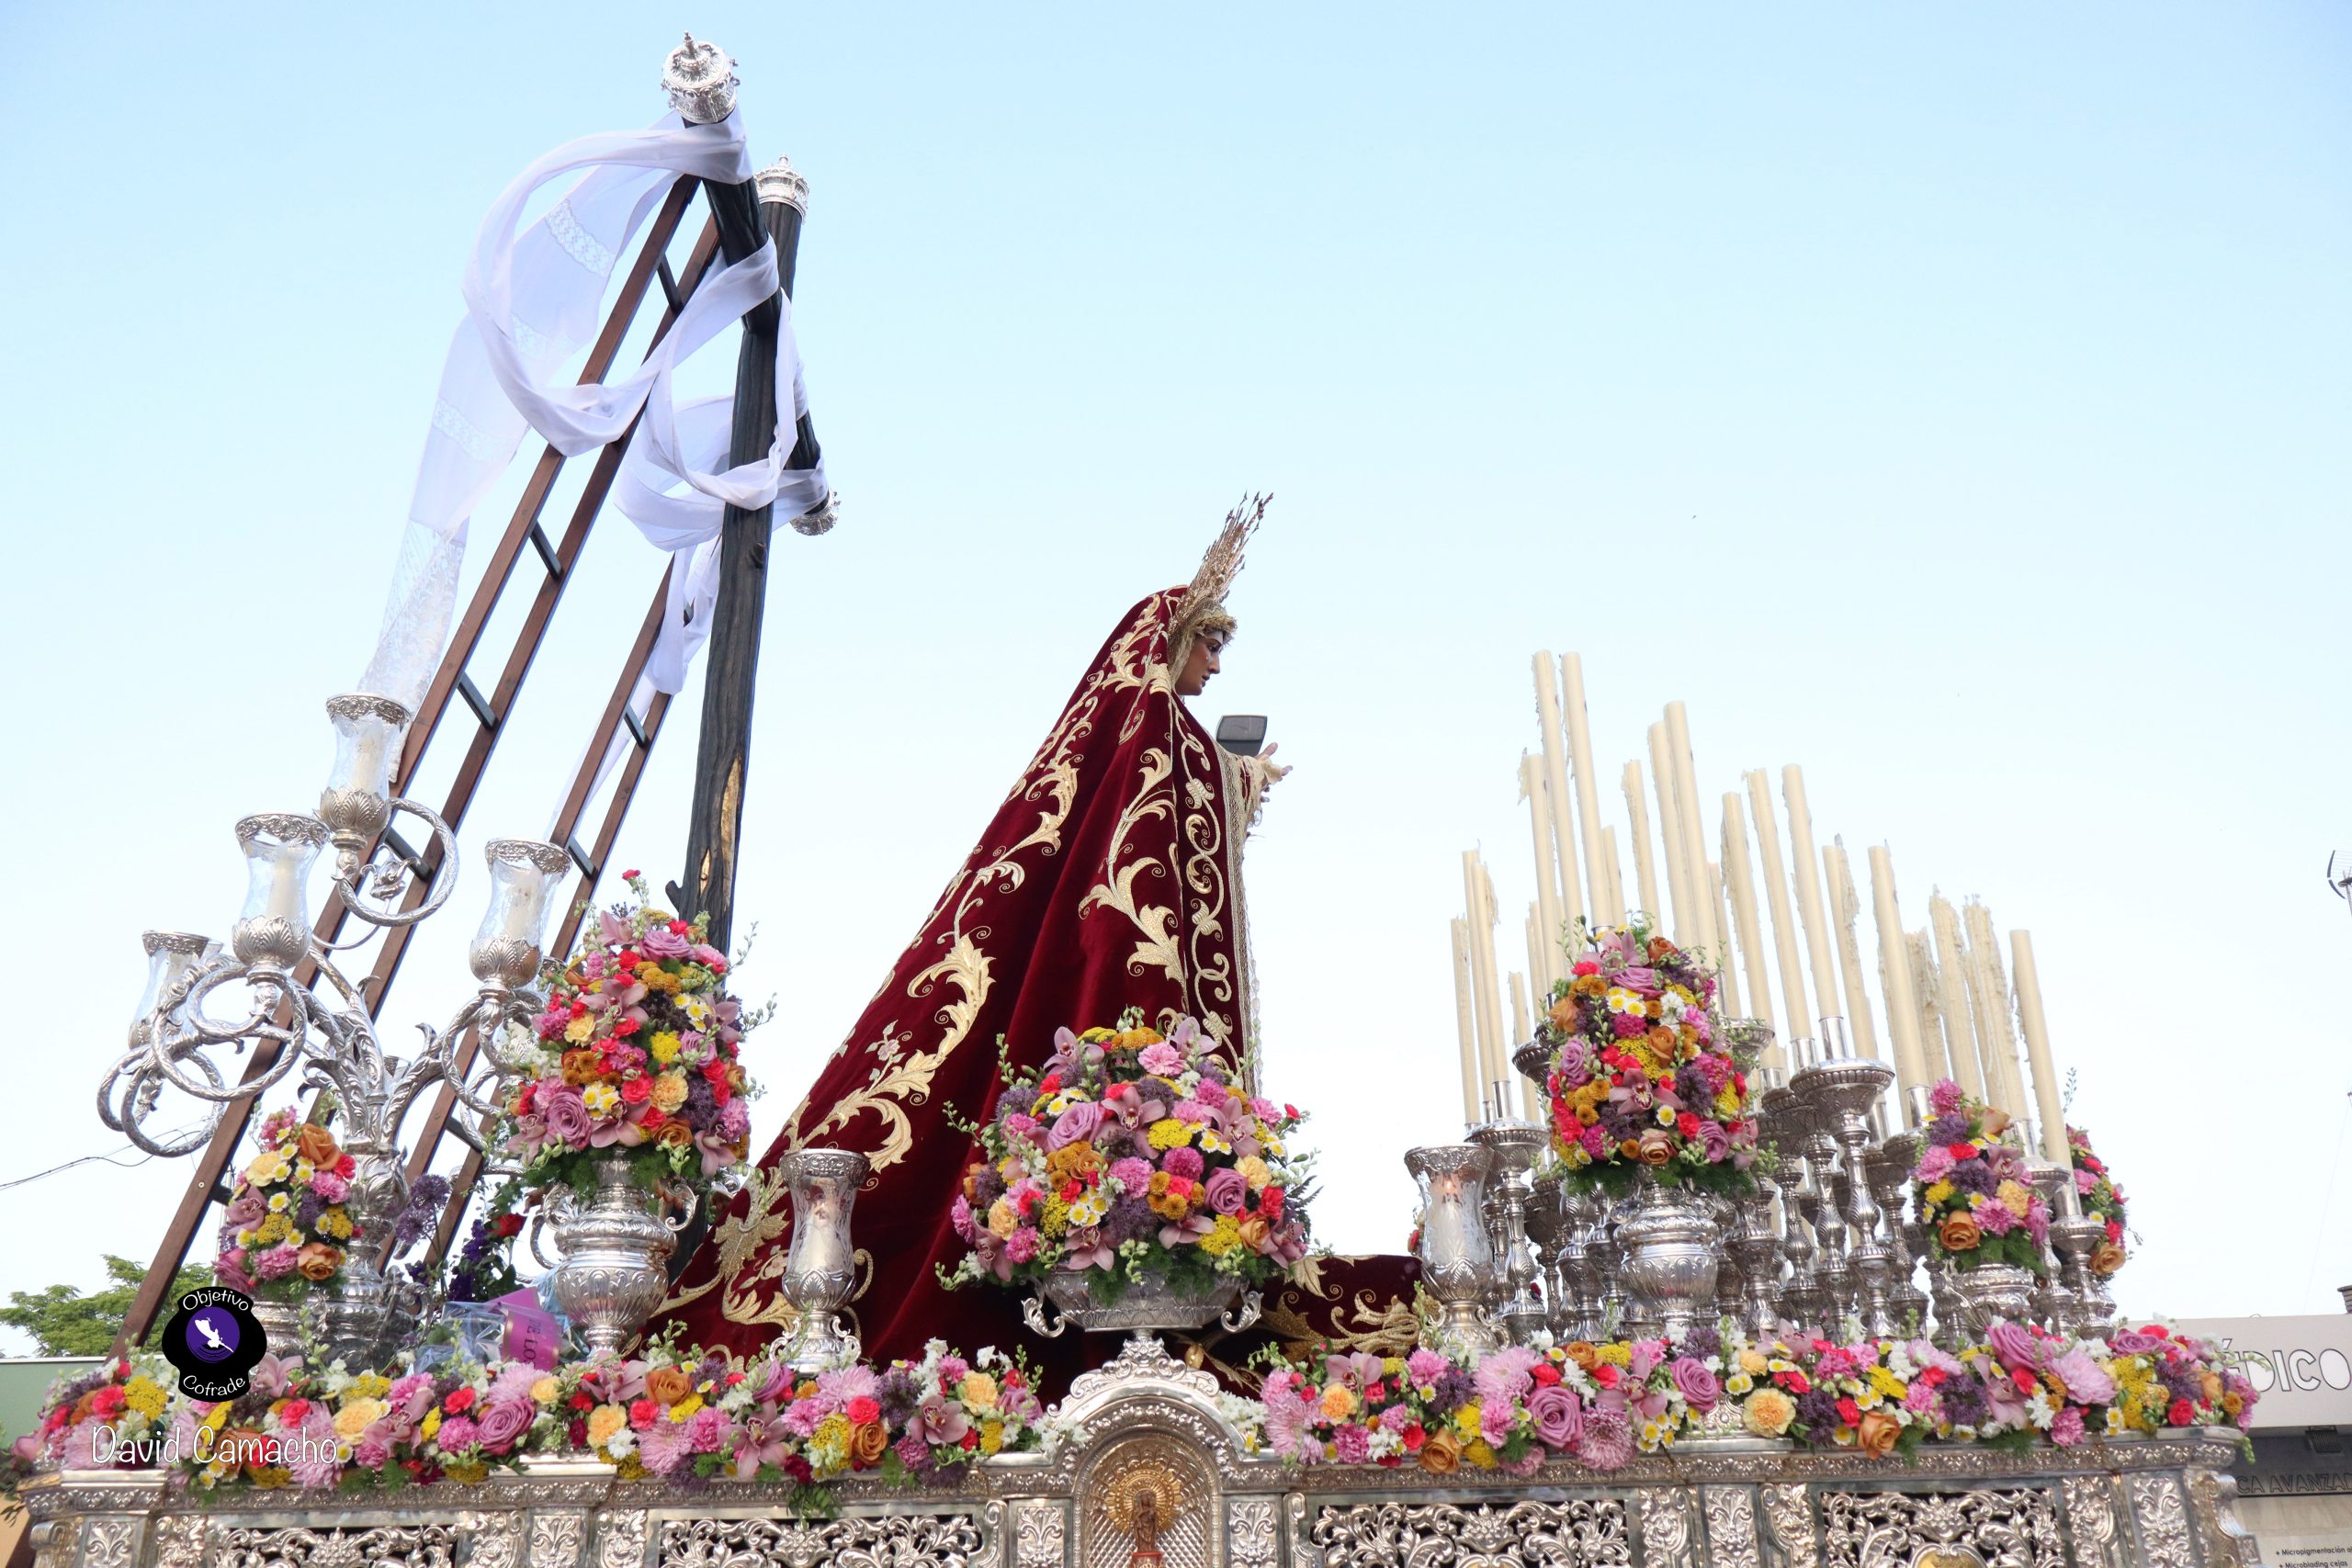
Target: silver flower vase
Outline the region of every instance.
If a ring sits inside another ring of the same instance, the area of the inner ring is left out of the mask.
[[[668,1260],[696,1204],[694,1196],[671,1188],[650,1189],[636,1180],[632,1158],[615,1155],[596,1161],[594,1192],[584,1201],[568,1186],[551,1190],[547,1224],[562,1253],[552,1271],[552,1296],[591,1355],[620,1352],[640,1331],[666,1293]]]
[[[1623,1250],[1623,1276],[1630,1297],[1624,1327],[1631,1336],[1644,1337],[1685,1331],[1713,1317],[1716,1303],[1717,1252],[1723,1236],[1706,1197],[1679,1185],[1661,1180],[1653,1170],[1639,1169],[1628,1215],[1617,1225],[1617,1238]]]
[[[1994,1322],[2004,1320],[2022,1324],[2031,1318],[2036,1277],[2030,1269],[2011,1264],[1981,1264],[1966,1269],[1948,1266],[1950,1286],[1962,1335],[1966,1342],[1981,1341]]]
[[[1423,1286],[1443,1307],[1442,1333],[1463,1350],[1482,1353],[1501,1348],[1501,1337],[1484,1309],[1498,1278],[1498,1259],[1483,1213],[1485,1185],[1492,1168],[1489,1151],[1471,1143],[1420,1147],[1408,1151],[1405,1163],[1420,1186],[1422,1216],[1419,1258]]]
[[[789,1356],[796,1371],[825,1371],[856,1359],[862,1348],[856,1335],[843,1327],[839,1314],[855,1287],[855,1260],[851,1227],[855,1199],[871,1168],[865,1155],[832,1148],[804,1148],[786,1155],[778,1164],[790,1190],[794,1221],[782,1290],[797,1316]]]
[[[1222,1278],[1203,1291],[1181,1291],[1164,1278],[1150,1276],[1131,1282],[1115,1302],[1106,1304],[1094,1301],[1090,1287],[1092,1270],[1058,1273],[1045,1280],[1041,1294],[1023,1302],[1024,1322],[1043,1337],[1057,1337],[1072,1325],[1091,1332],[1125,1332],[1136,1337],[1164,1333],[1197,1333],[1215,1321],[1229,1333],[1238,1333],[1256,1323],[1261,1310],[1261,1292],[1245,1289],[1240,1278]],[[1046,1311],[1049,1303],[1057,1315],[1049,1319]]]

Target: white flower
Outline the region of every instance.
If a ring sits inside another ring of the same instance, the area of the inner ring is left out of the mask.
[[[2030,1424],[2038,1429],[2048,1430],[2054,1421],[2057,1411],[2050,1400],[2046,1390],[2038,1388],[2028,1402],[2027,1412]]]

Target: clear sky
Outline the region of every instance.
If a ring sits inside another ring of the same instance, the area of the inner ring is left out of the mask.
[[[786,150],[812,184],[798,314],[816,417],[846,513],[827,539],[779,538],[749,803],[742,906],[761,929],[746,987],[782,1004],[752,1047],[763,1145],[961,858],[1122,608],[1187,576],[1225,507],[1253,487],[1278,498],[1234,604],[1245,625],[1205,712],[1265,712],[1292,763],[1250,857],[1272,1083],[1318,1115],[1327,1236],[1348,1249],[1401,1246],[1411,1211],[1403,1150],[1459,1134],[1447,930],[1464,847],[1486,846],[1515,939],[1531,885],[1514,765],[1534,737],[1528,653],[1581,650],[1606,785],[1668,699],[1689,703],[1708,798],[1751,768],[1804,764],[1820,835],[1890,844],[1913,923],[1936,886],[2035,932],[2056,1046],[2145,1242],[2120,1285],[2130,1305],[2186,1314],[2331,1311],[2348,1280],[2345,995],[2352,930],[2321,868],[2352,836],[2343,682],[2352,460],[2352,15],[2338,6],[835,7],[640,3],[523,7],[9,7],[0,13],[0,107],[19,220],[0,259],[11,371],[0,391],[16,694],[0,754],[17,1093],[0,1181],[119,1146],[90,1109],[138,987],[142,927],[225,931],[243,886],[229,827],[244,811],[309,807],[331,754],[320,703],[364,666],[474,227],[512,173],[560,141],[654,118],[660,60],[688,26],[738,56],[755,157]],[[465,838],[541,831],[660,565],[616,514],[599,531]],[[86,1164],[0,1201],[0,1290],[98,1278],[101,1249],[146,1256],[185,1173]],[[675,876],[695,719],[685,705],[647,781],[619,860]],[[481,886],[478,870],[408,964],[392,1023],[453,1010]]]

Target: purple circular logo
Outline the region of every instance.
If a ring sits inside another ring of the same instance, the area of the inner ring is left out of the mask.
[[[209,1363],[222,1362],[236,1353],[241,1338],[241,1330],[234,1314],[220,1308],[208,1308],[190,1315],[184,1332],[187,1348],[198,1359]]]

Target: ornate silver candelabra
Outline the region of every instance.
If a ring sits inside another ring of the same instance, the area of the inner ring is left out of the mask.
[[[1822,1168],[1844,1223],[1848,1281],[1846,1304],[1859,1314],[1868,1334],[1883,1337],[1894,1333],[1897,1325],[1890,1306],[1893,1255],[1883,1231],[1883,1212],[1870,1186],[1866,1163],[1871,1142],[1871,1112],[1894,1077],[1893,1069],[1883,1062],[1861,1056],[1832,1059],[1796,1074],[1791,1085],[1801,1097],[1812,1099],[1818,1108],[1818,1124],[1835,1155]]]
[[[384,1049],[363,994],[334,959],[386,931],[417,925],[443,909],[457,884],[455,835],[432,810],[391,793],[391,775],[411,714],[389,699],[360,693],[328,701],[337,750],[317,814],[267,813],[242,818],[235,834],[248,866],[248,890],[225,951],[188,933],[149,933],[149,982],[126,1050],[99,1089],[100,1117],[153,1154],[183,1155],[209,1141],[230,1102],[267,1093],[291,1079],[326,1100],[340,1123],[336,1141],[356,1161],[347,1201],[356,1239],[345,1252],[335,1290],[318,1315],[327,1351],[358,1362],[379,1359],[427,1304],[423,1288],[400,1270],[388,1279],[378,1260],[410,1193],[398,1132],[420,1093],[447,1081],[462,1110],[449,1123],[466,1144],[481,1150],[484,1127],[497,1113],[497,1082],[511,1070],[505,1033],[533,1017],[546,917],[569,857],[555,845],[526,840],[496,840],[485,847],[492,896],[468,953],[477,989],[438,1031],[424,1025],[419,1052],[404,1058]],[[424,863],[379,847],[396,813],[419,818],[438,845],[441,871],[413,909],[396,905]],[[308,891],[317,860],[333,846],[332,895],[368,929],[356,940],[329,945],[314,937]],[[169,1090],[198,1102],[194,1123],[163,1131]],[[243,1082],[226,1067],[250,1045],[269,1063]],[[471,1069],[457,1066],[458,1042],[472,1034],[482,1045]],[[237,998],[243,1010],[216,1017],[210,1004]]]
[[[1917,1164],[1921,1141],[1916,1134],[1903,1133],[1893,1135],[1866,1157],[1868,1180],[1883,1215],[1890,1252],[1890,1305],[1900,1325],[1925,1325],[1928,1308],[1927,1296],[1915,1280],[1916,1268],[1920,1247],[1917,1222],[1907,1213],[1910,1174]]]
[[[1811,1219],[1819,1211],[1819,1194],[1803,1150],[1811,1134],[1808,1109],[1793,1091],[1783,1086],[1768,1089],[1761,1098],[1761,1139],[1775,1147],[1779,1156],[1771,1179],[1781,1194],[1789,1273],[1780,1293],[1779,1311],[1790,1322],[1810,1328],[1822,1322],[1827,1299],[1815,1266],[1816,1249],[1812,1238]]]

